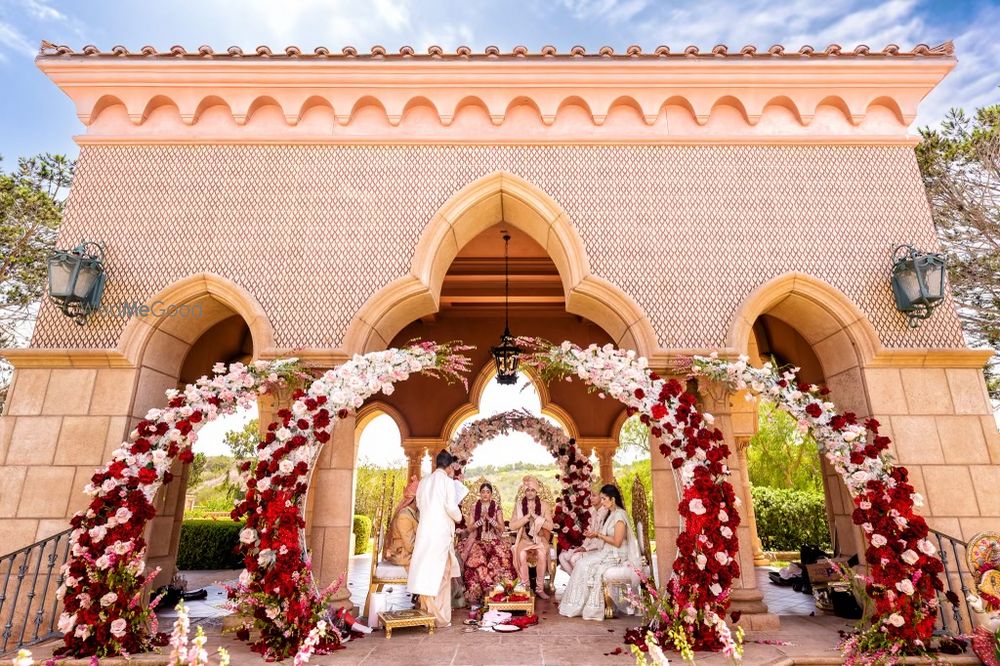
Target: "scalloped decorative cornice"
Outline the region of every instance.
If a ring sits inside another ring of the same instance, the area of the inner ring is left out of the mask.
[[[332,117],[330,128],[312,132],[336,134],[336,128],[356,124],[362,112],[373,108],[385,119],[380,128],[368,113],[359,134],[389,141],[408,113],[420,107],[436,116],[436,127],[429,127],[425,116],[417,137],[448,139],[447,129],[464,109],[485,113],[493,127],[505,124],[516,107],[528,107],[544,128],[552,126],[566,106],[582,108],[589,117],[588,126],[573,127],[567,136],[600,139],[600,128],[616,107],[630,107],[637,126],[664,125],[653,133],[660,137],[675,133],[662,118],[665,107],[680,107],[690,117],[694,135],[721,105],[742,118],[742,129],[729,122],[728,134],[752,134],[768,107],[781,107],[790,113],[758,133],[780,138],[787,129],[809,128],[820,107],[837,109],[850,127],[861,127],[874,106],[881,112],[879,128],[860,132],[867,136],[902,136],[915,117],[918,103],[956,64],[951,43],[932,48],[921,44],[906,53],[891,44],[878,53],[862,45],[849,52],[834,44],[821,51],[806,46],[793,53],[778,44],[765,51],[749,45],[737,51],[720,44],[705,53],[694,46],[675,52],[664,46],[646,54],[636,45],[619,55],[609,46],[589,55],[581,46],[561,54],[548,45],[535,54],[520,46],[505,54],[494,46],[477,55],[465,46],[450,54],[435,46],[422,55],[405,46],[395,55],[378,46],[362,56],[351,46],[335,54],[321,47],[308,54],[293,46],[276,53],[264,45],[247,54],[236,46],[218,53],[206,45],[191,52],[178,45],[162,52],[148,46],[133,54],[120,45],[105,53],[89,45],[80,52],[44,42],[36,64],[74,100],[80,120],[90,127],[105,110],[120,106],[133,126],[142,126],[161,106],[176,108],[176,126],[158,124],[156,139],[207,138],[183,128],[197,126],[206,110],[222,106],[236,126],[248,125],[257,111],[276,108],[286,127],[296,127],[310,111],[319,108]],[[233,140],[291,138],[272,126],[258,132],[212,137]],[[522,121],[513,135],[545,140]],[[133,132],[119,123],[110,134],[126,141]],[[885,125],[886,110],[895,118],[896,128]],[[646,138],[639,129],[634,131],[636,141]],[[136,140],[153,138],[139,131]],[[831,133],[826,124],[816,134]]]

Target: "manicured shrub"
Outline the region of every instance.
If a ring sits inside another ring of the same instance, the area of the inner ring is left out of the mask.
[[[798,551],[803,544],[816,544],[827,550],[831,545],[824,494],[816,492],[753,486],[752,491],[757,530],[764,549],[768,551]]]
[[[373,525],[371,520],[368,516],[362,515],[354,515],[353,520],[353,532],[355,536],[355,547],[354,554],[363,554],[369,552]]]
[[[206,570],[243,568],[243,562],[238,550],[240,532],[244,525],[230,520],[187,520],[182,523],[178,550],[177,565],[180,570]]]

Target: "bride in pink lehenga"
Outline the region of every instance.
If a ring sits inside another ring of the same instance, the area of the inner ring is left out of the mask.
[[[490,483],[481,483],[479,490],[479,498],[469,506],[465,519],[469,534],[462,548],[464,567],[463,580],[465,584],[465,597],[474,609],[483,602],[483,598],[498,582],[513,580],[516,575],[513,567],[510,546],[504,536],[504,516],[499,502],[494,496],[494,489]]]

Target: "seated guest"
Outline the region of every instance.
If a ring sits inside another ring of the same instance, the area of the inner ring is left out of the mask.
[[[603,588],[603,575],[608,569],[625,565],[639,567],[642,563],[637,540],[624,507],[620,492],[614,485],[608,484],[602,487],[600,493],[600,505],[610,513],[598,529],[590,529],[585,532],[585,537],[599,539],[603,543],[600,549],[583,554],[574,567],[559,606],[560,614],[569,617],[581,616],[590,620],[603,620],[605,607]]]
[[[419,479],[414,475],[404,490],[403,498],[395,510],[388,527],[384,551],[384,558],[393,564],[408,568],[413,553],[418,523],[418,514],[415,501]]]
[[[485,594],[499,582],[513,579],[515,575],[510,547],[503,535],[504,523],[502,508],[494,497],[492,484],[482,483],[479,489],[479,499],[470,506],[464,520],[470,532],[463,547],[465,597],[474,610],[480,604]]]
[[[552,518],[553,507],[540,498],[541,484],[535,476],[525,476],[523,481],[520,493],[521,497],[520,501],[516,501],[510,527],[517,535],[513,549],[513,557],[520,581],[526,585],[529,583],[529,557],[534,556],[537,575],[536,580],[536,595],[543,600],[549,598],[544,589],[544,576],[549,559],[550,543],[554,524]]]
[[[603,546],[603,542],[596,537],[585,538],[581,545],[575,548],[563,550],[559,553],[558,560],[560,565],[568,574],[572,574],[573,568],[585,553],[598,550]],[[595,500],[590,512],[589,522],[584,529],[588,531],[596,531],[604,522],[608,514],[608,510],[601,506],[599,499]]]

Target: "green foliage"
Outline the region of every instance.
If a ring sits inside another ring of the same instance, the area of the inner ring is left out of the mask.
[[[242,462],[256,458],[257,447],[260,441],[259,432],[259,419],[252,419],[240,430],[233,430],[226,433],[224,437],[224,443],[229,447],[236,462]]]
[[[362,460],[355,469],[355,504],[354,511],[356,515],[366,516],[373,522],[377,514],[380,502],[390,511],[401,499],[403,490],[408,482],[406,478],[407,469],[403,467],[391,469],[381,469],[368,462]]]
[[[372,519],[365,515],[359,515],[355,514],[353,517],[353,524],[352,528],[355,536],[355,546],[354,555],[363,554],[369,552],[373,526]]]
[[[207,458],[204,453],[196,453],[189,467],[188,480],[188,486],[194,486],[198,484],[206,469],[207,463]]]
[[[799,431],[795,419],[772,403],[763,400],[759,402],[759,429],[751,440],[747,455],[750,480],[756,486],[793,489],[802,491],[823,492],[822,473],[817,445],[812,436]]]
[[[975,347],[989,347],[1000,353],[1000,104],[978,108],[972,117],[968,116],[960,109],[952,109],[938,129],[921,128],[922,141],[915,149],[918,163],[931,206],[933,218],[942,248],[947,256],[951,291],[967,340]],[[985,370],[987,385],[994,400],[1000,400],[1000,363],[995,355]]]
[[[815,492],[753,486],[752,493],[758,534],[764,549],[781,551],[798,550],[801,545],[808,543],[818,544],[822,548],[830,548],[830,539],[824,494]]]
[[[619,434],[619,453],[631,453],[633,452],[649,454],[650,450],[649,437],[649,428],[640,421],[638,415],[634,415],[626,419]]]
[[[185,520],[182,524],[178,549],[177,566],[180,570],[207,570],[240,568],[244,565],[238,552],[239,538],[242,524],[227,520]]]
[[[57,232],[62,219],[63,203],[75,169],[75,162],[61,155],[42,154],[31,158],[19,158],[17,169],[8,173],[0,172],[0,349],[24,346],[32,328],[31,323],[37,315],[37,305],[44,295],[47,283],[47,258],[54,248]],[[2,408],[11,376],[11,366],[0,358],[0,408]]]
[[[650,540],[655,539],[653,527],[654,523],[651,471],[651,461],[647,458],[615,470],[615,477],[619,485],[625,507],[630,516],[632,516],[633,486],[636,477],[638,477],[645,488],[648,508],[648,515],[649,519],[645,527]]]

